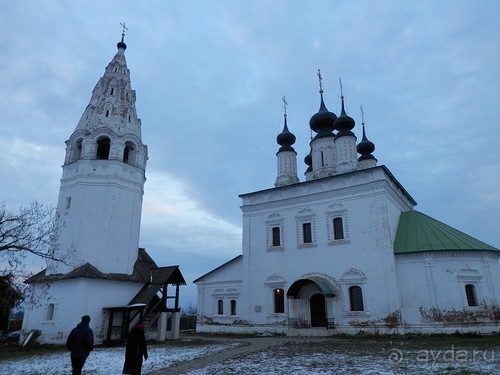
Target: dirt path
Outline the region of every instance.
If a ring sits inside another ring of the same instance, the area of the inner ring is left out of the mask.
[[[245,356],[252,353],[278,345],[282,345],[288,339],[285,337],[254,337],[252,338],[224,339],[220,338],[226,343],[233,342],[240,344],[240,346],[233,348],[211,355],[199,358],[186,362],[180,363],[174,366],[152,372],[148,375],[171,375],[184,374],[205,367],[214,363],[219,363],[228,359]]]

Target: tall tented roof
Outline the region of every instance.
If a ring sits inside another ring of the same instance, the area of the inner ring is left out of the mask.
[[[401,214],[394,244],[394,253],[399,254],[434,251],[461,251],[465,250],[472,251],[500,251],[500,250],[468,235],[450,226],[417,211],[412,211],[402,212]]]
[[[113,130],[116,134],[121,135],[129,133],[141,138],[141,120],[138,118],[135,105],[136,99],[136,94],[131,85],[130,72],[127,66],[125,55],[126,44],[124,43],[122,34],[122,39],[117,45],[118,50],[110,63],[106,66],[104,74],[99,80],[93,90],[90,101],[81,118],[75,130],[87,131],[91,132],[95,129],[105,127]]]

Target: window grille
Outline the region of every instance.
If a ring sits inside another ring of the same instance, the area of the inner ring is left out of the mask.
[[[333,220],[334,240],[337,240],[344,239],[343,221],[342,218],[338,217],[334,218]]]
[[[273,247],[277,247],[281,246],[280,232],[280,228],[278,227],[273,227],[272,230],[272,245]]]
[[[364,309],[362,291],[361,287],[357,286],[352,286],[349,288],[350,306],[350,310],[353,311],[364,311]]]
[[[302,226],[303,239],[303,243],[312,243],[312,230],[311,223],[303,223]]]

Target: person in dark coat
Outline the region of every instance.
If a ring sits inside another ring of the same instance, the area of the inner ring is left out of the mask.
[[[93,330],[89,326],[90,318],[88,315],[84,315],[81,319],[81,321],[70,333],[67,339],[66,344],[67,349],[71,351],[72,375],[81,375],[83,366],[92,349],[93,351],[94,339]]]
[[[143,357],[145,361],[148,358],[147,347],[144,330],[144,324],[137,324],[130,332],[126,347],[125,357],[125,361],[122,374],[135,375],[140,375],[142,367]]]

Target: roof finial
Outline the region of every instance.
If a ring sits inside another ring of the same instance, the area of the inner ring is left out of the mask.
[[[318,73],[317,73],[319,81],[320,91],[319,90],[320,94],[323,94],[322,82],[322,78],[321,73],[319,67],[318,69]]]
[[[360,108],[362,120],[362,124],[361,122],[363,129],[365,125],[364,120],[364,112],[363,107],[361,104]]]
[[[282,98],[284,110],[284,115],[286,118],[287,114],[287,103],[285,94]]]
[[[342,101],[344,99],[343,92],[343,86],[342,84],[341,77],[339,77],[340,88],[341,92],[341,97]]]
[[[122,33],[122,37],[121,42],[123,43],[124,41],[125,31],[128,30],[128,29],[125,24],[125,21],[124,23],[120,23],[120,24],[123,28]]]

